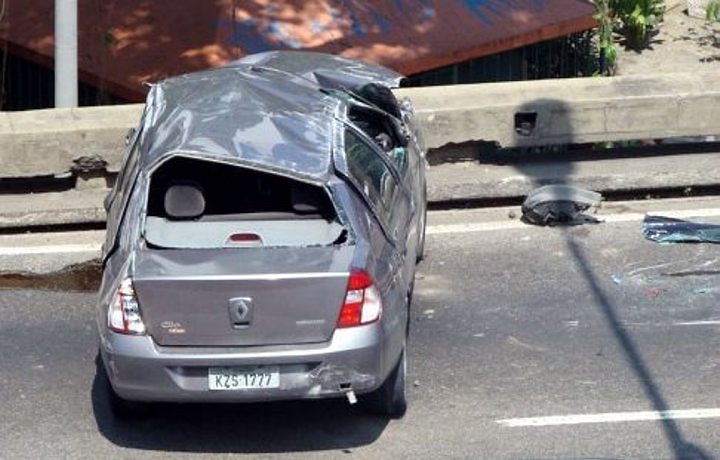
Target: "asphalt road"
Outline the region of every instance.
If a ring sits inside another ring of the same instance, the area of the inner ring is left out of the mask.
[[[95,378],[96,340],[92,313],[94,294],[27,290],[0,290],[0,458],[226,458],[230,454],[245,454],[249,457],[329,458],[344,457],[364,458],[613,459],[720,458],[720,356],[718,352],[720,324],[720,245],[660,245],[642,239],[639,220],[620,221],[569,228],[534,228],[506,219],[493,222],[470,211],[432,214],[427,259],[421,264],[417,280],[409,354],[409,411],[403,420],[390,422],[368,416],[343,400],[256,405],[160,406],[154,418],[139,422],[118,422],[111,417]],[[661,414],[663,420],[642,420]]]

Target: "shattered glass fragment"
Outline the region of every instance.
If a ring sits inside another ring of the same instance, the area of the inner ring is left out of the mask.
[[[594,206],[598,206],[604,198],[598,193],[567,185],[548,185],[533,190],[526,198],[522,206],[522,218],[524,222],[536,225],[578,225],[586,223],[599,223],[600,221],[594,217],[582,213]]]
[[[702,242],[711,243],[720,243],[720,225],[695,222],[662,216],[646,215],[643,224],[643,234],[646,239],[662,243],[698,243]]]

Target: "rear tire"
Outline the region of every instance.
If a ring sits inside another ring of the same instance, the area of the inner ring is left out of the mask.
[[[383,384],[376,390],[367,396],[367,410],[371,413],[376,415],[398,419],[405,415],[407,408],[405,385],[406,375],[406,353],[404,347],[400,357],[395,367]]]

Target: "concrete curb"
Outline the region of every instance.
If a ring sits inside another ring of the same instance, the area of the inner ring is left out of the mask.
[[[22,229],[26,228],[85,224],[101,224],[105,222],[105,212],[103,206],[103,200],[109,190],[103,189],[89,189],[85,190],[71,190],[62,192],[10,195],[0,195],[0,230]]]
[[[706,187],[720,185],[720,153],[698,153],[639,158],[622,158],[587,161],[561,161],[527,162],[510,165],[491,165],[468,161],[432,166],[428,172],[428,198],[430,202],[440,202],[511,198],[522,197],[538,186],[559,183],[574,185],[603,193],[640,191],[656,189]]]
[[[430,203],[441,203],[476,200],[497,200],[522,197],[538,186],[553,183],[562,183],[576,185],[603,193],[641,191],[656,189],[705,187],[720,185],[720,153],[695,153],[636,158],[597,159],[590,161],[549,161],[521,162],[511,165],[484,164],[476,161],[467,161],[431,166],[428,172],[428,199]],[[8,230],[47,226],[101,224],[106,220],[102,202],[108,190],[103,188],[51,193],[19,195],[0,195],[0,229]]]

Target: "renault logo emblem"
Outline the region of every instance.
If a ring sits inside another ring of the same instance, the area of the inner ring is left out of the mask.
[[[239,297],[235,298],[229,299],[228,304],[231,325],[236,328],[245,327],[251,323],[253,314],[253,303],[252,298],[246,297]]]

